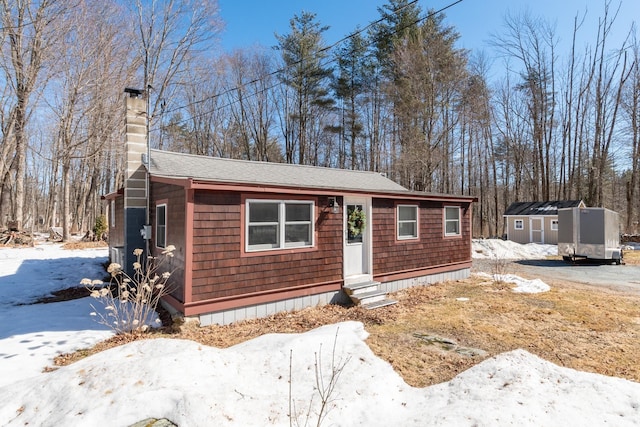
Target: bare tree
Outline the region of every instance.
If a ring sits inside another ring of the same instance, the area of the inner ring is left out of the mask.
[[[574,198],[574,181],[581,176],[576,173],[576,169],[574,161],[575,155],[578,151],[576,147],[579,143],[576,136],[575,131],[580,120],[580,115],[574,113],[579,110],[584,98],[583,93],[577,86],[576,82],[579,78],[578,72],[579,60],[576,50],[576,40],[578,31],[583,25],[586,14],[581,15],[583,16],[576,15],[574,19],[572,34],[572,39],[569,57],[569,63],[567,68],[565,86],[561,96],[562,101],[560,110],[560,114],[562,125],[562,144],[558,180],[559,186],[557,194],[557,198],[569,199]]]
[[[221,28],[216,0],[153,0],[149,1],[135,0],[135,14],[137,18],[136,29],[138,36],[137,43],[142,63],[141,68],[144,89],[148,91],[149,103],[149,124],[165,108],[170,107],[168,99],[181,99],[176,94],[182,84],[187,84],[185,72],[196,49],[207,52]]]
[[[499,232],[502,215],[500,208],[505,208],[498,203],[501,197],[498,177],[496,147],[493,143],[493,110],[491,104],[491,93],[486,80],[488,65],[484,57],[476,57],[470,64],[470,75],[463,90],[460,106],[460,117],[459,134],[461,145],[458,151],[457,160],[452,163],[451,180],[459,177],[459,187],[461,192],[478,196],[479,203],[476,215],[477,223],[473,225],[484,236],[496,236]]]
[[[617,52],[612,59],[606,58],[607,39],[617,15],[617,11],[612,18],[609,14],[609,3],[605,7],[604,17],[599,21],[596,49],[591,66],[595,80],[595,90],[593,102],[594,114],[594,129],[591,156],[591,171],[589,175],[586,199],[589,204],[595,206],[603,206],[604,200],[603,193],[605,185],[605,180],[611,167],[610,160],[610,151],[616,127],[624,84],[630,75],[625,46]]]
[[[266,161],[270,159],[269,152],[269,147],[274,141],[272,130],[275,120],[275,106],[273,86],[275,85],[275,77],[272,72],[273,58],[265,52],[256,49],[251,52],[247,51],[236,51],[227,57],[227,64],[226,73],[228,80],[228,85],[231,89],[227,90],[229,110],[233,121],[236,137],[243,148],[243,159]]]
[[[623,104],[623,108],[627,121],[627,129],[626,134],[630,136],[631,168],[629,180],[626,185],[626,207],[627,211],[626,222],[626,231],[630,233],[637,233],[638,229],[640,204],[638,201],[638,196],[640,177],[640,44],[634,29],[634,36],[632,44],[632,48],[633,60],[630,69],[631,75],[629,80],[626,84]]]
[[[32,95],[46,84],[43,71],[54,47],[62,34],[57,25],[63,18],[69,3],[50,0],[43,0],[37,3],[11,0],[0,0],[0,11],[2,22],[2,41],[5,48],[1,51],[8,56],[1,59],[0,64],[5,74],[5,81],[12,100],[12,104],[4,130],[4,135],[11,140],[11,152],[14,156],[10,161],[14,179],[13,185],[14,189],[13,198],[12,216],[18,228],[22,227],[24,211],[26,163],[28,144],[27,125],[29,121]],[[2,162],[6,169],[7,159],[4,155]],[[3,143],[3,148],[8,147],[6,139]],[[7,172],[0,171],[5,177]]]
[[[63,240],[68,240],[71,224],[78,230],[90,229],[100,208],[97,202],[101,178],[101,164],[106,152],[104,149],[120,130],[121,104],[119,98],[120,90],[113,85],[113,81],[124,81],[136,63],[131,59],[130,48],[126,43],[126,31],[123,35],[122,26],[112,18],[121,12],[115,4],[91,0],[79,0],[68,16],[66,24],[66,42],[60,49],[59,71],[51,84],[58,95],[51,101],[51,108],[58,122],[53,162],[60,163],[62,196],[62,219]]]
[[[555,140],[556,86],[555,68],[556,64],[555,47],[557,43],[554,28],[546,24],[544,20],[534,18],[527,13],[519,15],[506,15],[505,20],[506,34],[494,38],[493,45],[506,56],[516,59],[522,67],[521,75],[522,81],[517,86],[527,100],[529,136],[533,144],[532,150],[533,160],[533,199],[549,200],[554,172],[551,167],[551,147]]]

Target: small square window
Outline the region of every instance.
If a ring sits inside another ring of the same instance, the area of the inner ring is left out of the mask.
[[[521,220],[515,220],[514,223],[514,229],[517,230],[523,230],[524,228],[524,221],[520,219]]]
[[[461,234],[460,229],[460,207],[445,207],[445,236],[458,236]]]
[[[558,220],[551,220],[551,230],[557,231],[558,229]]]
[[[397,236],[399,240],[410,239],[414,239],[418,238],[418,206],[414,205],[397,205]]]

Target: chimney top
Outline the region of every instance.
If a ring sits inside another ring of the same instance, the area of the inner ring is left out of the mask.
[[[130,95],[129,96],[129,97],[134,98],[142,98],[144,95],[145,91],[140,89],[130,88],[125,88],[124,92]]]

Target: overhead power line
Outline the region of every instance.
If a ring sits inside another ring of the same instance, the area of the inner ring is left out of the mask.
[[[300,60],[259,77],[211,96],[176,107],[163,112],[168,114],[174,112],[224,96],[235,91],[239,91],[249,86],[276,75],[284,72],[291,68],[300,64],[307,59],[304,58]],[[370,28],[386,20],[386,16],[371,22],[366,26],[348,35],[330,45],[318,50],[317,54],[326,52],[334,48],[369,29]],[[462,2],[464,0],[457,0],[437,10],[428,13],[424,16],[396,29],[392,34],[396,34],[407,29],[443,12],[452,7]],[[195,117],[207,115],[228,107],[240,101],[236,99],[231,101],[226,104],[198,114]],[[252,93],[246,94],[245,99],[274,88],[282,83],[278,82],[266,88],[263,88]],[[390,12],[390,14],[396,14],[406,8],[418,2],[418,0],[414,0],[397,9]],[[171,124],[178,125],[191,121],[195,116],[191,116]],[[336,58],[329,58],[325,65],[335,62]],[[375,41],[371,41],[364,46],[370,47]],[[154,132],[161,129],[155,127],[149,131]]]

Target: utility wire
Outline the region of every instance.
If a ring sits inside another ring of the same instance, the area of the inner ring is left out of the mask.
[[[202,100],[195,101],[186,105],[173,108],[164,112],[169,113],[186,108],[199,103],[203,103],[212,98],[216,98],[245,87],[246,86],[251,85],[269,77],[282,73],[288,69],[300,64],[306,60],[306,57],[300,60],[276,70],[250,81],[246,82],[217,94],[206,98]],[[362,29],[346,36],[329,46],[327,46],[321,49],[315,54],[322,53],[331,49],[343,42],[349,39],[375,25],[383,21],[386,18],[381,18],[376,21],[370,23]],[[394,14],[416,3],[419,0],[413,0],[413,1],[391,12]]]
[[[273,76],[284,72],[293,67],[302,63],[308,59],[304,58],[300,60],[271,72],[267,74],[203,99],[191,102],[185,105],[173,108],[162,113],[171,113],[177,111],[221,97],[234,91],[238,91]],[[452,7],[462,2],[464,0],[458,0],[430,13],[394,30],[391,34],[397,34],[434,16],[439,14]],[[386,16],[375,21],[371,22],[365,27],[346,36],[334,43],[319,50],[316,55],[330,50],[361,33],[378,24],[386,20]],[[196,117],[207,115],[228,107],[240,101],[235,99],[226,104],[181,120],[172,123],[172,125],[179,125],[187,122]],[[250,98],[258,94],[272,89],[282,83],[278,82],[266,88],[263,88],[252,93],[247,94],[244,98]],[[418,2],[418,0],[414,0],[397,9],[390,12],[390,14],[396,14],[406,8]],[[323,66],[336,61],[336,58],[329,58]],[[149,131],[154,133],[162,129],[155,127]],[[371,46],[376,40],[372,40],[364,46],[367,47]]]

